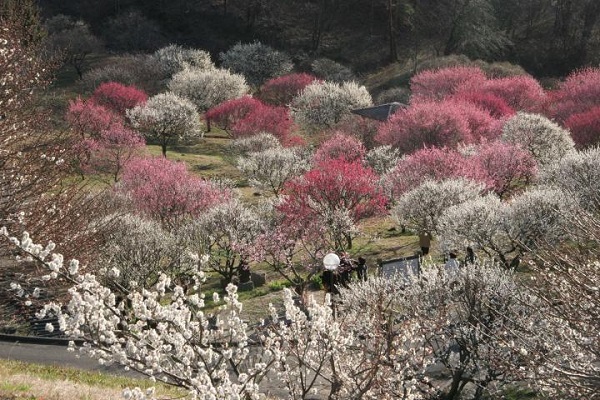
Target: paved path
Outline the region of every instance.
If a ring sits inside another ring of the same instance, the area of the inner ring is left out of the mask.
[[[124,368],[116,365],[111,366],[101,365],[95,360],[86,356],[77,357],[77,352],[68,352],[66,346],[54,345],[45,345],[41,344],[0,341],[0,358],[40,364],[69,367],[78,369],[120,375],[125,375],[133,377],[145,377],[138,373],[133,371],[125,371]],[[261,383],[261,392],[267,395],[269,399],[288,398],[287,392],[280,382],[273,377],[268,375]],[[317,399],[327,398],[323,393],[313,397]],[[260,347],[254,347],[255,351],[260,351]]]
[[[122,375],[126,372],[122,367],[101,365],[95,360],[84,356],[77,359],[77,352],[68,352],[66,346],[50,345],[45,345],[29,343],[9,342],[0,341],[0,358],[40,364],[62,366],[92,371]],[[129,371],[128,375],[140,377],[140,374]]]

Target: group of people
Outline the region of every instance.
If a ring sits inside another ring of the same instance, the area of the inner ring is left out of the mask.
[[[456,252],[452,251],[448,253],[448,258],[446,262],[444,267],[447,273],[452,273],[457,272],[461,265],[461,262],[457,258]],[[468,246],[466,249],[466,254],[463,263],[463,265],[475,264],[477,260],[477,256],[474,251],[472,247]]]
[[[337,286],[348,287],[349,283],[355,280],[362,281],[367,280],[368,268],[365,257],[358,257],[357,261],[349,257],[349,255],[344,253],[340,257],[340,265],[336,270],[332,271],[327,269],[322,272],[321,276],[322,282],[327,292],[332,293],[338,293]]]
[[[364,257],[358,257],[357,261],[351,258],[345,253],[340,256],[340,265],[335,271],[325,269],[321,275],[322,282],[327,292],[332,293],[339,293],[337,287],[348,287],[349,283],[355,280],[362,281],[367,279],[368,268]],[[447,259],[444,265],[445,273],[456,273],[462,265],[476,264],[477,260],[477,256],[473,248],[468,245],[463,262],[459,261],[458,256],[456,251],[450,251],[447,255]],[[419,245],[421,249],[421,255],[424,256],[428,254],[432,238],[428,232],[421,232],[419,235]]]

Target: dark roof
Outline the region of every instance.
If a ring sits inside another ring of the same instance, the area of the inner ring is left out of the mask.
[[[386,121],[391,115],[395,113],[398,109],[406,107],[406,105],[401,103],[396,102],[392,102],[376,106],[365,108],[351,110],[352,113],[368,118],[375,119],[381,121]]]

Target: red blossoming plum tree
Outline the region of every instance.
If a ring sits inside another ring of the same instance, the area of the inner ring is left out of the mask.
[[[143,104],[147,101],[148,97],[145,92],[142,91],[133,86],[128,86],[115,82],[109,82],[103,83],[94,91],[91,100],[95,103],[105,107],[121,115],[125,115],[126,110],[134,107],[138,105]]]
[[[337,250],[344,250],[352,247],[352,229],[359,220],[384,212],[386,200],[377,184],[379,178],[371,169],[358,162],[347,162],[342,159],[335,159],[320,164],[303,175],[287,183],[284,189],[284,200],[279,207],[291,224],[315,222],[325,227],[330,238],[332,247]]]

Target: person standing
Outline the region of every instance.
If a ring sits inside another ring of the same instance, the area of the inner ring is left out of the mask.
[[[444,267],[447,275],[453,275],[457,274],[460,266],[460,262],[457,259],[457,255],[454,251],[449,253],[449,258]]]
[[[464,261],[465,265],[474,264],[475,264],[477,260],[477,256],[474,252],[473,248],[469,246],[466,249],[466,255]]]
[[[421,249],[422,254],[423,256],[428,255],[431,242],[431,236],[428,232],[424,231],[421,231],[419,235],[419,245]]]
[[[357,270],[357,277],[359,281],[366,281],[367,279],[368,267],[366,263],[366,259],[362,257],[358,257],[358,262],[356,272]]]

